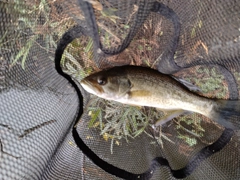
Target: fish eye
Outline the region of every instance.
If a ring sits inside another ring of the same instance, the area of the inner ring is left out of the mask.
[[[97,79],[97,83],[100,85],[105,85],[107,83],[107,79],[104,77],[100,77]]]

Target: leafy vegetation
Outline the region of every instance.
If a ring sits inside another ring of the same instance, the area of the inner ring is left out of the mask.
[[[117,145],[119,140],[123,138],[128,141],[129,137],[133,139],[143,133],[150,122],[153,122],[160,118],[164,113],[157,111],[153,108],[141,107],[126,105],[117,102],[104,100],[95,96],[92,96],[89,106],[87,110],[88,114],[91,118],[89,122],[89,128],[96,128],[100,129],[102,137],[106,140],[111,139],[111,152],[112,152],[114,141]]]
[[[61,36],[69,27],[73,26],[75,22],[70,18],[63,14],[58,12],[58,8],[55,5],[54,0],[47,1],[45,0],[39,0],[35,2],[30,2],[30,1],[26,3],[20,0],[14,1],[14,10],[18,15],[19,13],[19,17],[15,23],[18,23],[16,31],[17,31],[19,39],[18,42],[19,45],[17,49],[19,50],[17,54],[15,54],[12,61],[11,66],[14,66],[17,62],[21,61],[21,68],[25,69],[26,60],[33,45],[36,45],[45,50],[47,53],[50,52],[54,53],[54,50],[57,46],[57,42]],[[31,17],[34,17],[34,21]]]

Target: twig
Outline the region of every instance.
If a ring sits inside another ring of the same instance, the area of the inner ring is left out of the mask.
[[[197,134],[192,132],[193,131],[191,131],[187,129],[183,126],[175,119],[172,120],[177,124],[183,129],[190,134],[198,138],[200,138],[200,135]]]
[[[21,158],[22,157],[18,157],[4,151],[3,149],[3,145],[1,139],[0,140],[0,150],[2,153],[17,159]]]
[[[38,125],[25,130],[24,129],[24,133],[20,135],[19,134],[19,138],[22,138],[35,130],[40,128],[46,125],[48,125],[54,122],[56,122],[56,120],[49,120],[51,121],[44,122]]]
[[[12,130],[14,129],[9,126],[4,124],[0,124],[0,126],[7,128],[8,130]]]

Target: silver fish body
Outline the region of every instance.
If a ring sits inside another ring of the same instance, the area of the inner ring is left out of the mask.
[[[102,98],[117,101],[125,104],[154,107],[167,111],[179,111],[179,110],[199,113],[209,118],[217,121],[223,125],[228,127],[233,128],[233,125],[224,120],[225,116],[231,114],[231,110],[235,115],[239,114],[239,106],[235,107],[238,102],[239,101],[215,100],[203,97],[193,93],[183,85],[170,76],[162,74],[155,70],[148,68],[133,66],[123,66],[119,67],[114,67],[114,68],[96,73],[85,78],[81,82],[81,84],[85,90]]]

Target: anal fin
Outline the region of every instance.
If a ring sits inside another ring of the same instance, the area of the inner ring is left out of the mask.
[[[160,126],[171,120],[176,117],[181,115],[186,114],[192,113],[192,112],[181,109],[177,110],[166,111],[167,113],[167,115],[158,120],[154,125],[154,127]]]

